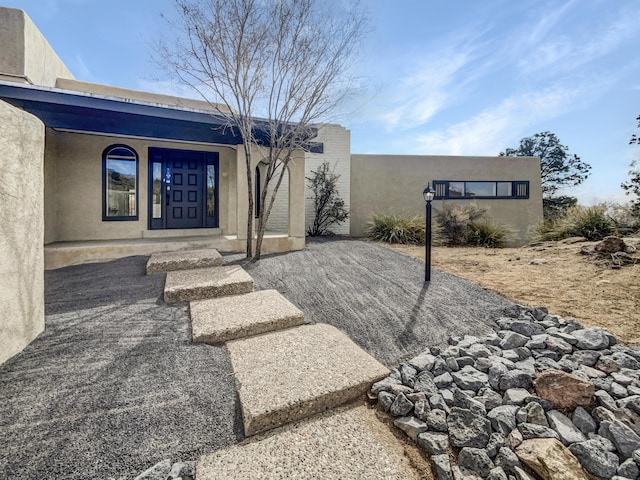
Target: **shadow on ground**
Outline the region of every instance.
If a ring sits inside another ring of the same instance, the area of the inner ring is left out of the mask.
[[[459,277],[433,270],[430,284],[425,286],[423,263],[372,243],[348,239],[333,238],[308,241],[306,250],[280,255],[266,256],[257,263],[243,265],[255,280],[257,289],[274,288],[303,310],[308,321],[328,323],[347,333],[354,341],[387,366],[393,366],[423,350],[425,346],[445,344],[450,335],[479,334],[489,333],[493,310],[509,305],[509,301]]]

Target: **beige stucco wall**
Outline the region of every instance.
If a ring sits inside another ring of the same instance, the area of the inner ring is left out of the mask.
[[[432,204],[435,209],[444,203],[451,205],[460,205],[471,202],[487,210],[487,216],[494,221],[511,227],[515,233],[514,244],[522,244],[528,239],[531,227],[542,220],[542,200],[539,159],[534,157],[473,157],[382,155],[363,155],[353,154],[351,158],[351,235],[363,236],[373,213],[397,212],[424,216],[425,207],[422,192],[428,181],[437,180],[464,180],[468,181],[527,180],[531,183],[529,199],[447,200],[437,200]]]
[[[350,131],[337,124],[324,124],[319,129],[316,141],[324,143],[324,150],[323,154],[307,153],[305,157],[306,169],[306,177],[310,177],[312,171],[316,171],[323,162],[327,161],[338,176],[337,188],[340,196],[345,202],[345,208],[350,209],[351,154],[350,149]],[[309,188],[305,187],[306,202],[305,206],[306,228],[313,224],[314,219],[313,192]],[[330,228],[333,233],[349,235],[350,231],[350,217],[347,220]]]
[[[2,310],[0,317],[0,364],[19,352],[44,329],[44,275],[43,240],[44,223],[43,190],[44,125],[36,118],[1,101],[0,102],[0,169],[2,173],[0,179],[0,267],[0,303]]]
[[[73,76],[29,17],[22,10],[4,7],[0,7],[0,69],[0,79],[5,80],[24,82],[53,87],[58,77],[73,79]]]
[[[126,239],[148,237],[148,148],[152,147],[219,152],[219,226],[222,234],[236,234],[236,153],[234,147],[201,145],[157,140],[136,139],[65,132],[46,129],[46,159],[45,163],[46,181],[45,185],[46,229],[45,242]],[[114,144],[124,144],[134,149],[139,156],[138,187],[138,221],[102,221],[102,154],[105,148]],[[176,235],[181,233],[172,229],[171,234]]]

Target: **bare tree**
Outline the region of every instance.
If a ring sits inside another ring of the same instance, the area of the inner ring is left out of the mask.
[[[317,122],[326,120],[349,91],[350,84],[348,74],[349,61],[362,38],[365,22],[363,11],[358,3],[346,11],[340,2],[313,0],[175,0],[179,18],[174,24],[175,38],[159,43],[160,60],[170,73],[199,92],[227,122],[228,128],[238,132],[243,141],[248,192],[247,258],[259,259],[268,218],[288,165],[296,151],[309,150]],[[266,167],[263,173],[256,233],[256,253],[252,252],[254,198],[251,166],[254,153]],[[271,196],[267,198],[270,183]]]

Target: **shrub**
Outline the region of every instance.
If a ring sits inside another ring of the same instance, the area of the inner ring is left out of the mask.
[[[468,224],[467,235],[467,244],[471,245],[475,245],[488,248],[504,248],[508,243],[511,237],[512,232],[506,227],[493,223],[482,221],[475,221]]]
[[[319,167],[317,171],[312,171],[310,177],[305,178],[309,181],[308,186],[313,193],[314,207],[314,219],[313,223],[307,230],[308,236],[314,236],[327,235],[331,234],[330,227],[335,224],[338,224],[346,220],[349,216],[349,212],[345,207],[345,202],[339,195],[337,188],[337,182],[340,177],[330,167],[329,162],[323,162]]]
[[[390,243],[425,245],[425,220],[418,216],[408,216],[395,213],[387,213],[385,214],[374,214],[366,232],[369,237],[375,240],[384,241]]]
[[[640,216],[633,206],[630,204],[622,204],[612,203],[607,205],[607,213],[619,235],[629,235],[640,231]]]
[[[574,236],[580,236],[592,241],[597,241],[616,232],[615,223],[611,220],[607,214],[605,205],[600,205],[596,206],[588,207],[577,206],[569,209],[560,217],[554,221],[550,221],[544,222],[536,227],[536,231],[537,235],[540,240],[559,240]]]
[[[442,208],[436,211],[435,218],[440,227],[443,242],[447,245],[454,246],[461,246],[467,244],[467,238],[469,231],[469,225],[474,222],[479,221],[485,214],[485,210],[472,205],[460,206],[452,207],[445,204]]]

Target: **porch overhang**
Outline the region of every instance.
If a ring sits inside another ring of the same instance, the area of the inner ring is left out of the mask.
[[[238,145],[243,143],[241,135],[224,117],[211,112],[168,106],[80,92],[0,81],[0,99],[36,116],[48,127],[61,130],[140,137],[192,142],[229,145]],[[257,120],[254,134],[259,143],[268,144],[268,136],[265,122]],[[323,145],[318,143],[309,143],[309,152],[322,153]],[[315,129],[312,136],[318,134]]]

